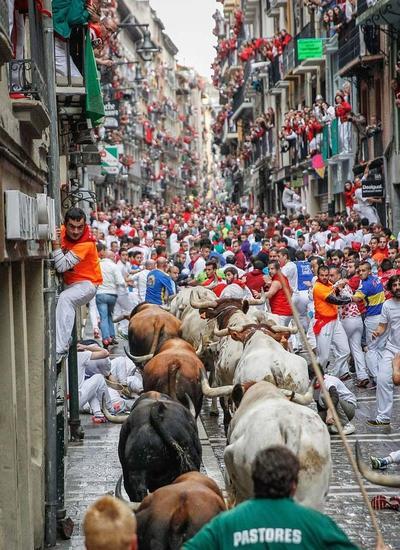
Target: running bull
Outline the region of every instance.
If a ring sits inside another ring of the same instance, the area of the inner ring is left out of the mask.
[[[163,550],[180,549],[185,542],[191,538],[207,523],[215,516],[226,509],[222,494],[214,481],[204,475],[197,472],[190,472],[180,476],[170,485],[160,488],[145,498],[136,513],[139,548]]]
[[[330,437],[326,426],[315,411],[305,406],[313,401],[313,388],[312,384],[305,395],[280,389],[268,382],[262,381],[252,385],[245,391],[248,385],[235,385],[232,395],[235,405],[240,405],[229,426],[228,437],[228,445],[225,450],[224,458],[229,479],[231,495],[236,502],[241,502],[251,497],[253,489],[251,474],[251,466],[258,451],[276,445],[284,445],[296,454],[301,464],[298,486],[295,499],[302,504],[321,510],[328,492],[331,468]],[[287,400],[288,395],[292,401]]]
[[[134,362],[145,362],[148,355],[152,356],[157,353],[162,344],[169,339],[181,336],[181,322],[173,315],[159,306],[146,303],[142,303],[135,307],[130,316],[128,332],[129,352],[125,350],[129,358]]]
[[[115,423],[122,423],[119,440],[118,452],[123,474],[124,487],[129,497],[132,502],[139,502],[146,496],[148,491],[152,492],[161,487],[170,484],[181,474],[195,470],[199,471],[201,460],[201,446],[198,434],[196,422],[190,411],[180,403],[173,400],[168,396],[157,392],[148,392],[141,395],[134,404],[129,416],[111,416],[104,406],[102,410],[109,421]],[[117,484],[116,495],[121,497],[122,475]]]
[[[203,396],[210,397],[217,397],[231,395],[232,386],[228,386],[211,388],[207,376],[204,366],[191,345],[180,338],[173,338],[164,343],[161,347],[158,354],[151,358],[147,356],[148,361],[143,372],[143,385],[145,391],[153,390],[168,394],[188,407],[193,402],[196,418],[199,414],[202,406]],[[200,348],[196,353],[202,353]]]

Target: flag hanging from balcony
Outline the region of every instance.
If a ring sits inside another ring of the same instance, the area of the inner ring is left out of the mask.
[[[86,98],[86,118],[91,121],[92,127],[96,127],[103,121],[105,114],[103,98],[101,90],[99,73],[97,67],[90,36],[90,34],[87,30],[85,45],[85,76]]]
[[[311,161],[311,165],[312,167],[321,179],[323,179],[325,175],[325,163],[324,161],[321,153],[317,153],[312,156]]]

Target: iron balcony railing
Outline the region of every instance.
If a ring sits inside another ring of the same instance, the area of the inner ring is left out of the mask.
[[[9,64],[9,89],[11,93],[19,92],[31,95],[34,99],[45,102],[47,94],[47,88],[43,77],[36,63],[33,59],[24,59],[20,60],[12,60]]]
[[[358,58],[361,52],[360,29],[352,23],[346,28],[343,31],[339,36],[339,40],[338,59],[339,69],[341,69],[353,60]]]

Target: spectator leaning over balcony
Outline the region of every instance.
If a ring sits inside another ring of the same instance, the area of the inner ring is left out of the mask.
[[[352,110],[351,105],[344,99],[344,95],[342,91],[338,91],[335,96],[335,112],[339,122],[339,127],[340,145],[341,151],[346,152],[350,152],[351,127],[351,123],[349,117],[349,115]]]
[[[86,8],[85,0],[52,0],[53,21],[55,37],[55,53],[56,75],[68,76],[68,57],[70,65],[70,78],[82,77],[70,54],[67,41],[70,37],[73,26],[82,26],[88,23],[90,16],[89,12]]]
[[[89,227],[86,223],[85,213],[79,208],[73,207],[66,212],[64,222],[57,234],[57,239],[52,242],[55,267],[58,273],[63,273],[63,277],[65,288],[59,297],[56,310],[56,342],[57,362],[61,361],[63,357],[67,355],[75,317],[75,308],[87,304],[96,294],[97,286],[102,283],[102,279],[95,239],[91,235]]]

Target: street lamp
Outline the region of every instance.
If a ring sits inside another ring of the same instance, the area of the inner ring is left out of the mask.
[[[129,15],[117,26],[120,28],[141,28],[145,29],[143,32],[143,37],[137,50],[137,51],[144,61],[151,61],[154,54],[159,52],[161,49],[154,45],[151,39],[151,35],[149,29],[149,24],[142,24],[131,22],[133,15]]]
[[[151,42],[150,32],[147,27],[143,34],[143,39],[140,45],[137,49],[137,53],[141,56],[144,61],[151,61],[154,55],[160,51],[158,47],[154,45],[152,41]]]

